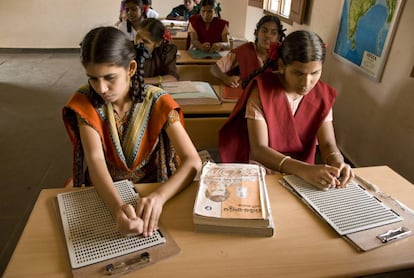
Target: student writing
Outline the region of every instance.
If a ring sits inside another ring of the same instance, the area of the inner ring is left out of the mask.
[[[277,54],[253,75],[260,73],[256,78],[251,81],[237,103],[228,120],[219,132],[219,149],[222,162],[242,162],[255,161],[272,170],[294,174],[317,187],[322,189],[326,189],[345,186],[354,175],[353,170],[345,161],[336,144],[332,120],[332,107],[337,94],[335,89],[320,80],[326,47],[321,38],[315,33],[308,31],[297,31],[288,35],[279,48],[273,52]],[[314,161],[317,142],[326,165],[315,165]],[[270,63],[277,63],[277,72],[262,72]]]
[[[195,1],[193,0],[184,0],[182,4],[177,6],[173,8],[166,18],[170,20],[188,21],[191,16],[197,14],[197,10]]]
[[[157,86],[143,84],[142,65],[146,49],[140,46],[136,47],[121,31],[114,27],[98,27],[88,32],[81,43],[81,62],[84,67],[89,83],[76,91],[63,109],[63,120],[73,146],[73,176],[74,186],[94,185],[114,217],[120,232],[127,235],[136,234],[151,235],[157,227],[159,218],[165,202],[189,185],[201,167],[201,161],[197,152],[183,126],[183,114],[181,109],[171,96]],[[147,196],[138,198],[136,208],[123,203],[112,182],[129,178],[133,183],[150,182],[159,182],[163,184]]]

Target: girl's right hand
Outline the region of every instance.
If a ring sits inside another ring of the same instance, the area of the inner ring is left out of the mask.
[[[340,169],[326,164],[324,165],[307,165],[302,169],[298,175],[299,176],[306,181],[319,189],[326,190],[339,187],[341,183],[339,179],[340,175]]]
[[[240,86],[240,77],[238,76],[230,76],[228,77],[224,80],[224,81],[227,86],[234,88],[236,88]]]
[[[122,234],[126,236],[138,235],[143,233],[143,224],[144,226],[143,220],[136,215],[135,209],[132,205],[128,204],[123,204],[119,209],[116,215],[116,220],[118,231]]]

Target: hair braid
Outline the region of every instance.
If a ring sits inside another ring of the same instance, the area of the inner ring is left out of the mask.
[[[135,60],[137,63],[138,68],[137,69],[131,81],[132,81],[132,95],[133,101],[142,102],[143,102],[144,98],[145,98],[144,81],[144,65],[145,59],[148,59],[150,55],[149,54],[143,43],[141,43],[136,46],[136,55]]]
[[[262,73],[268,68],[270,67],[275,68],[277,67],[277,62],[276,60],[268,59],[263,65],[263,66],[256,70],[251,73],[246,79],[242,81],[242,89],[245,89],[252,79],[253,79],[257,76]]]

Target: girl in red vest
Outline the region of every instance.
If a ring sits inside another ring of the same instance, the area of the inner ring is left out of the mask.
[[[229,48],[228,39],[228,25],[229,25],[228,21],[221,19],[219,11],[220,9],[215,0],[202,0],[199,5],[200,10],[199,14],[190,17],[188,32],[190,36],[192,48],[198,49],[206,52],[213,53],[219,51],[224,50]]]
[[[288,35],[279,48],[272,51],[270,60],[257,72],[251,76],[261,73],[248,84],[226,123],[220,131],[219,138],[219,149],[222,162],[243,162],[256,161],[271,170],[294,174],[317,187],[323,189],[344,187],[354,175],[350,166],[346,163],[336,144],[332,119],[332,107],[337,94],[336,90],[320,80],[327,46],[317,34],[309,31],[297,31]],[[317,143],[325,163],[321,165],[314,165]],[[277,66],[277,72],[262,72],[271,65]]]
[[[269,51],[271,44],[282,42],[285,36],[285,30],[278,17],[270,15],[265,15],[258,22],[254,33],[255,39],[254,43],[252,42],[248,42],[232,50],[224,57],[211,67],[211,73],[222,81],[227,86],[234,88],[241,86],[242,81],[247,79],[252,72],[257,70],[262,67],[269,57]]]

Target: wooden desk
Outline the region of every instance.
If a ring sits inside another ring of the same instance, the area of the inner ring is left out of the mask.
[[[171,43],[176,45],[178,49],[178,50],[182,51],[187,49],[188,32],[187,31],[183,31],[171,30],[170,31],[172,38],[172,39]]]
[[[414,268],[414,235],[369,252],[361,253],[336,234],[333,229],[317,217],[311,210],[277,182],[280,176],[268,176],[266,178],[275,224],[275,236],[270,238],[259,238],[234,235],[199,233],[193,232],[192,211],[197,187],[196,182],[166,204],[160,220],[183,251],[176,256],[131,273],[125,277],[192,277],[273,277],[353,277],[402,269]],[[71,270],[63,235],[54,202],[57,193],[79,189],[43,189],[42,190],[3,277],[71,277]],[[392,195],[410,207],[414,207],[414,186],[386,166],[355,169],[357,173],[379,186],[381,190]],[[136,187],[144,195],[157,184],[143,184]]]
[[[207,149],[216,149],[218,146],[218,136],[219,130],[224,124],[234,107],[235,103],[227,103],[223,102],[222,104],[198,105],[183,105],[182,108],[184,113],[186,130],[198,150]],[[219,85],[212,86],[218,93],[221,92],[221,86]]]
[[[208,59],[204,58],[202,59],[194,58],[189,54],[187,50],[180,50],[180,56],[176,58],[177,70],[181,80],[188,81],[186,80],[195,81],[205,81],[211,84],[221,84],[221,81],[210,73],[210,67],[219,59],[212,59],[214,58]]]

